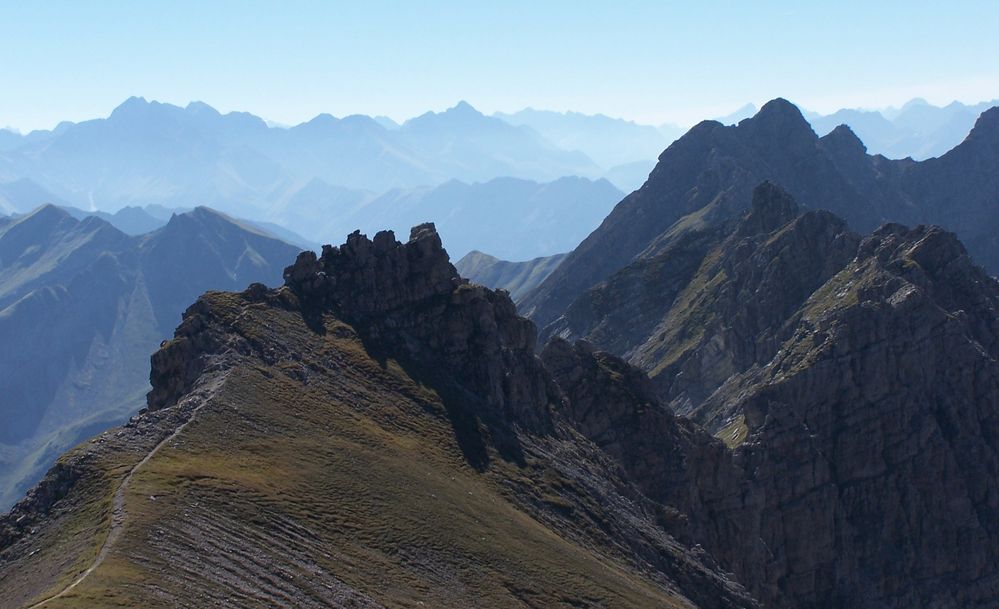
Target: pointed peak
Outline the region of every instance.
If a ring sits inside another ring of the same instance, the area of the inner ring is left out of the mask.
[[[56,205],[49,203],[41,205],[24,216],[22,220],[35,219],[58,220],[69,219],[73,219],[72,215],[66,210]]]
[[[789,101],[783,98],[776,98],[763,105],[761,109],[755,114],[754,119],[770,117],[780,117],[790,119],[799,119],[805,123],[804,117],[798,107]]]
[[[463,114],[481,114],[470,104],[466,101],[460,100],[456,105],[448,109],[446,112],[450,113]]]
[[[192,101],[184,109],[190,113],[215,117],[221,116],[221,114],[213,107],[206,103],[199,101]]]
[[[844,152],[854,154],[866,154],[867,149],[862,141],[849,126],[845,124],[841,124],[820,139],[827,147],[837,152]]]
[[[764,144],[784,146],[804,146],[818,140],[818,137],[799,109],[792,103],[782,98],[777,98],[765,104],[755,116],[739,123],[737,129],[745,133],[758,142]]]
[[[336,125],[340,120],[328,113],[322,113],[315,116],[315,117],[299,126],[310,126],[314,127]]]
[[[148,105],[152,102],[147,101],[143,96],[131,96],[123,102],[116,108],[120,109],[122,108],[139,107]]]
[[[926,99],[919,97],[912,99],[904,104],[901,109],[906,110],[915,107],[926,106],[930,106],[929,102]]]
[[[132,116],[143,112],[148,108],[154,105],[157,102],[149,102],[144,97],[138,96],[134,96],[127,99],[113,110],[110,116],[112,118],[120,118],[128,116]]]
[[[780,186],[770,181],[765,181],[754,188],[752,198],[751,208],[740,225],[738,233],[744,236],[772,232],[793,220],[799,215],[800,209],[790,194]]]
[[[24,215],[12,217],[13,224],[23,227],[27,230],[47,232],[55,230],[59,227],[72,227],[80,222],[66,210],[53,204],[45,204]]]

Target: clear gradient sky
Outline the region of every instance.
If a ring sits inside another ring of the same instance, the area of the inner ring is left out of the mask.
[[[883,0],[860,2],[750,1],[710,2],[490,0],[389,2],[223,1],[0,1],[0,123],[26,131],[104,115],[132,94],[178,104],[200,99],[223,111],[246,110],[277,122],[295,124],[322,112],[384,114],[400,120],[465,99],[484,112],[511,111],[526,107],[603,113],[649,123],[693,121],[730,112],[743,104],[783,96],[811,110],[896,105],[918,95],[938,104],[956,100],[971,102],[999,97],[999,3],[993,0],[936,2]]]

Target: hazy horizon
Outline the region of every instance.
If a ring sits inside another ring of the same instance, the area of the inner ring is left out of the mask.
[[[561,114],[580,114],[588,116],[604,116],[612,119],[628,121],[643,126],[655,126],[673,125],[687,130],[698,122],[727,116],[738,112],[751,105],[757,110],[768,101],[782,96],[775,97],[757,101],[748,101],[716,114],[702,116],[690,122],[683,123],[666,121],[661,123],[649,123],[623,116],[618,116],[608,112],[581,112],[572,108],[563,110],[540,107],[531,105],[508,110],[503,109],[487,111],[467,99],[460,99],[441,108],[429,108],[410,116],[396,117],[360,111],[334,115],[337,119],[355,115],[363,115],[375,118],[386,117],[401,125],[428,112],[440,113],[453,108],[462,102],[467,103],[487,117],[496,114],[515,114],[522,111],[553,112]],[[152,98],[138,94],[127,97],[100,114],[69,121],[75,123],[108,118],[115,109],[131,99],[140,98],[149,103],[160,103],[184,109],[193,104],[205,104],[224,115],[228,113],[248,113],[264,120],[270,128],[288,128],[309,122],[318,116],[332,113],[323,111],[295,122],[287,123],[274,120],[249,108],[223,108],[209,101],[201,99],[193,99],[185,101],[170,101]],[[838,107],[828,110],[820,111],[788,99],[804,112],[819,112],[824,115],[845,109],[879,112],[898,109],[908,103],[923,101],[935,107],[944,107],[952,103],[959,103],[970,106],[999,99],[998,95],[979,99],[953,99],[946,101],[935,101],[924,96],[913,97],[899,103],[882,106],[862,106]],[[62,119],[49,126],[27,129],[20,128],[16,125],[0,124],[0,130],[6,130],[25,135],[33,131],[50,131],[69,119]]]
[[[5,95],[0,101],[0,124],[25,132],[103,116],[130,95],[181,105],[200,99],[222,112],[247,111],[280,124],[298,124],[321,113],[385,115],[399,122],[429,110],[443,110],[463,98],[485,114],[532,108],[608,115],[646,124],[691,124],[705,117],[725,115],[744,105],[783,96],[814,112],[897,106],[919,96],[938,106],[955,100],[970,103],[999,97],[999,69],[982,59],[999,54],[999,41],[990,31],[999,18],[999,5],[951,3],[946,12],[894,1],[871,5],[852,1],[829,7],[774,1],[760,4],[673,6],[636,2],[591,4],[584,10],[569,2],[474,5],[442,1],[418,6],[356,5],[298,2],[292,6],[226,2],[203,5],[186,1],[158,7],[120,2],[93,4],[58,2],[6,6],[0,55],[7,57]]]

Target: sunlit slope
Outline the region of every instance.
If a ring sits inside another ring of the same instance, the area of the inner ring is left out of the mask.
[[[192,421],[133,474],[124,492],[124,527],[102,563],[66,596],[47,602],[46,607],[356,606],[361,607],[679,607],[692,606],[632,550],[617,546],[603,530],[621,527],[647,529],[630,542],[661,554],[670,542],[645,522],[620,523],[623,498],[605,487],[598,496],[586,484],[606,485],[584,469],[603,467],[593,455],[563,456],[559,442],[522,436],[523,464],[506,461],[488,447],[490,460],[483,472],[467,464],[449,413],[435,392],[415,382],[396,362],[372,360],[351,328],[327,315],[320,333],[306,325],[300,312],[246,301],[239,295],[216,293],[201,301],[222,325],[231,325],[239,337],[214,370],[203,374],[193,394],[176,406],[151,415],[185,417],[194,410]],[[95,452],[82,485],[73,491],[81,508],[40,525],[45,551],[0,571],[0,600],[5,607],[57,593],[91,562],[103,541],[114,489],[155,440],[115,438],[113,433],[105,443],[77,450]],[[641,508],[625,505],[630,519],[642,519]],[[125,429],[121,436],[139,436],[137,429]],[[12,550],[31,550],[22,542]]]

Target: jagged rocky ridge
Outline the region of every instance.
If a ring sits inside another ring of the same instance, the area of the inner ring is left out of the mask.
[[[133,476],[142,489],[125,496],[126,525],[107,560],[123,560],[146,575],[137,578],[99,566],[85,593],[91,608],[125,593],[132,602],[194,607],[232,592],[235,604],[284,602],[302,606],[339,606],[346,597],[359,606],[405,606],[420,598],[430,606],[477,606],[755,607],[759,604],[704,552],[673,536],[661,525],[662,507],[642,495],[607,455],[581,437],[563,413],[565,396],[535,354],[535,327],[517,315],[508,294],[467,283],[457,275],[432,226],[420,226],[405,245],[386,232],[369,239],[354,233],[342,247],[325,247],[322,256],[304,254],[285,272],[286,287],[274,291],[254,284],[242,294],[208,293],[189,309],[175,336],[153,356],[148,410],[129,427],[66,457],[63,466],[80,472],[50,504],[36,499],[20,504],[2,524],[7,539],[0,554],[2,600],[36,598],[49,584],[22,580],[27,568],[58,574],[53,558],[28,552],[47,536],[56,537],[86,504],[79,498],[114,476],[103,463],[121,453],[131,455],[151,435],[146,422],[180,411],[191,423]],[[262,460],[252,467],[252,484],[222,464]],[[301,572],[298,557],[305,551],[319,564]],[[295,484],[277,494],[266,490],[290,478]],[[283,469],[288,458],[299,459],[303,471]],[[311,582],[330,583],[330,591],[313,592]],[[181,566],[193,559],[202,564],[195,572]],[[370,503],[369,496],[394,495],[394,499]],[[72,558],[59,541],[50,550]],[[278,586],[267,574],[288,573]],[[307,464],[317,459],[325,465],[314,471]]]
[[[520,559],[507,558],[487,583],[464,571],[454,579],[428,574],[437,605],[551,606],[559,601],[576,606],[823,607],[992,607],[997,597],[997,407],[998,287],[969,257],[953,235],[935,228],[888,225],[861,241],[827,212],[799,214],[791,198],[772,185],[763,185],[750,212],[711,242],[724,248],[701,259],[742,276],[743,297],[788,275],[800,286],[753,315],[735,316],[747,333],[793,309],[776,331],[744,352],[773,354],[727,378],[703,404],[739,422],[727,446],[690,420],[676,417],[659,398],[661,387],[640,370],[590,344],[553,339],[536,359],[534,328],[516,314],[507,294],[463,282],[450,264],[431,226],[417,227],[406,245],[384,232],[371,240],[357,234],[318,257],[304,253],[285,273],[287,287],[274,291],[255,284],[242,294],[208,294],[189,310],[175,337],[154,356],[149,408],[135,424],[186,408],[213,378],[223,383],[165,459],[148,466],[169,481],[186,450],[198,455],[210,441],[247,458],[263,449],[268,462],[280,459],[279,445],[264,444],[270,424],[279,426],[281,442],[294,443],[312,426],[335,426],[313,442],[336,443],[335,460],[301,489],[321,511],[281,512],[300,532],[277,567],[298,574],[292,556],[316,538],[349,557],[351,545],[337,545],[322,526],[322,514],[339,514],[395,469],[370,456],[360,477],[336,478],[354,459],[354,419],[394,438],[379,449],[389,454],[413,443],[408,459],[431,469],[440,466],[438,451],[451,445],[472,473],[453,468],[451,476],[477,484],[467,497],[508,489],[478,508],[509,502],[545,529],[526,528],[533,539],[547,540],[553,531],[571,544],[558,546],[560,561],[573,565],[580,547],[604,557],[605,569],[627,564],[631,584],[606,583],[584,598],[567,591],[575,566],[561,580],[542,582],[529,564],[546,564],[545,542]],[[203,491],[211,475],[183,491],[186,525],[201,534],[200,556],[213,566],[221,532],[263,536],[251,523],[270,517],[280,496],[227,477],[217,497]],[[38,502],[24,504],[4,521],[0,582],[17,582],[16,572],[30,565],[28,528],[40,522]],[[320,581],[336,577],[358,606],[403,605],[392,592],[404,579],[376,580],[370,567],[354,573],[322,563]],[[127,545],[129,565],[172,565],[180,556],[168,497],[155,503],[159,533],[149,532],[150,549]],[[185,607],[191,598],[215,598],[221,585],[207,568],[177,588],[175,574],[163,580],[155,598]],[[45,511],[59,514],[97,474],[85,470]],[[447,524],[434,530],[439,537],[470,526],[458,504],[446,503]],[[510,554],[497,538],[481,555],[461,544],[448,548],[450,559]],[[408,493],[420,522],[432,520],[442,504]],[[297,575],[283,584],[284,599],[302,599],[305,585]],[[495,582],[515,575],[520,585],[513,597],[496,595]],[[107,572],[140,598],[153,594],[147,586]],[[332,477],[344,486],[330,504],[319,481]],[[240,588],[263,596],[263,585],[246,573]],[[312,410],[343,403],[336,419],[319,418]],[[206,517],[195,507],[220,501],[231,507]],[[420,565],[425,559],[411,540],[398,547]],[[376,503],[353,517],[368,518],[396,505]],[[227,518],[249,505],[259,512],[247,521]],[[788,257],[807,242],[824,254]],[[379,556],[378,540],[365,536],[368,554]],[[636,604],[625,590],[653,590]],[[377,392],[389,397],[390,408],[375,408]],[[404,538],[421,540],[421,525],[413,525]],[[716,301],[723,308],[735,302],[721,290]],[[322,594],[311,606],[336,605]],[[421,472],[421,486],[435,480]]]
[[[691,415],[710,394],[734,374],[770,360],[785,339],[789,323],[806,300],[854,257],[860,240],[840,219],[825,210],[802,213],[795,201],[780,187],[766,181],[755,189],[751,209],[741,217],[719,225],[699,226],[688,229],[659,253],[625,267],[575,301],[564,315],[544,329],[544,334],[570,339],[585,338],[601,348],[621,355],[650,374],[662,398],[678,413]],[[695,417],[714,431],[726,421],[716,420],[716,411]]]
[[[658,398],[699,421],[733,448],[731,463],[708,452],[688,461],[695,488],[707,492],[686,513],[707,548],[768,606],[807,607],[869,606],[876,607],[989,606],[997,591],[996,517],[997,447],[999,291],[996,281],[975,265],[954,235],[935,227],[907,228],[889,223],[862,240],[828,211],[801,212],[788,194],[770,183],[755,189],[752,208],[740,220],[688,233],[659,256],[630,265],[580,299],[547,332],[586,339],[623,354],[653,375],[640,392],[646,404]],[[598,441],[606,432],[628,440],[623,457],[651,497],[676,490],[677,469],[667,461],[651,473],[646,451],[632,448],[659,434],[644,415],[622,418],[591,436]],[[742,494],[713,494],[719,488],[742,488]],[[567,343],[555,337],[546,352]]]
[[[620,202],[600,226],[584,240],[546,280],[522,300],[522,311],[543,328],[564,312],[584,292],[627,265],[656,255],[692,226],[717,226],[749,209],[753,187],[766,179],[781,184],[791,195],[815,209],[829,210],[844,219],[854,231],[867,232],[888,221],[910,224],[933,223],[958,233],[977,261],[994,274],[999,271],[999,242],[995,237],[999,217],[999,107],[983,112],[965,141],[942,157],[917,162],[910,159],[892,160],[879,155],[868,155],[862,141],[845,125],[819,138],[796,107],[781,98],[765,104],[755,116],[730,127],[715,121],[703,121],[664,151],[645,184]]]

